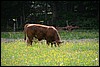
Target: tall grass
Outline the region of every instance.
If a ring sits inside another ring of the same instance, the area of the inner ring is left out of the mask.
[[[52,47],[45,44],[47,43],[43,42],[33,43],[33,45],[31,46],[27,46],[25,42],[20,42],[20,41],[8,43],[1,43],[1,66],[98,66],[99,64],[99,45],[98,41],[94,40],[92,41],[88,41],[80,42],[74,43],[76,42],[66,42],[60,45],[62,46],[58,47]]]

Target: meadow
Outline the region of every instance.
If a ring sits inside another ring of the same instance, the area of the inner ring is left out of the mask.
[[[62,40],[65,40],[64,43],[61,44],[60,47],[54,47],[56,46],[51,47],[50,45],[48,46],[45,41],[35,42],[31,45],[33,46],[28,46],[27,47],[26,42],[18,40],[14,42],[4,43],[6,42],[1,42],[1,66],[99,66],[99,32],[94,30],[90,31],[92,30],[78,30],[76,31],[69,32],[63,31],[61,31],[59,32]],[[1,37],[4,38],[22,38],[24,37],[22,32],[17,32],[17,33],[18,34],[14,35],[15,33],[11,32],[3,33],[5,32],[1,33]],[[9,36],[7,35],[5,34],[9,34]]]

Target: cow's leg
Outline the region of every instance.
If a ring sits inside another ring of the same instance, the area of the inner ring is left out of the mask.
[[[32,41],[33,43],[32,38],[33,40],[32,36],[30,39],[29,37],[30,44],[32,47]]]
[[[55,47],[57,47],[56,43],[55,42]]]
[[[30,43],[29,39],[28,38],[27,41],[27,47]]]
[[[53,43],[51,43],[51,47],[53,47]]]
[[[47,41],[46,42],[48,45],[48,47],[50,43]]]
[[[60,43],[57,43],[58,47],[60,47],[59,44]]]
[[[56,45],[56,41],[54,41],[51,43],[55,45],[55,47],[58,47]]]
[[[29,45],[30,43],[31,47],[32,45],[33,40],[32,42],[33,38],[32,37],[28,37],[28,41],[27,41]]]

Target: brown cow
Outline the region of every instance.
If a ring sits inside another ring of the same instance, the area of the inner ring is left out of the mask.
[[[24,40],[26,40],[26,34],[28,38],[27,41],[28,44],[32,45],[32,43],[33,37],[37,38],[39,41],[43,40],[44,38],[49,46],[49,43],[51,43],[51,45],[55,44],[55,47],[57,43],[58,47],[60,43],[62,43],[59,35],[57,30],[52,26],[48,26],[39,24],[27,24],[24,26],[24,30],[25,36]]]

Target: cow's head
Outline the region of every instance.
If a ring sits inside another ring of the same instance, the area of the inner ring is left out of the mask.
[[[63,43],[65,41],[61,41],[57,40],[59,41],[53,41],[53,44],[57,44],[59,47],[59,44]]]

